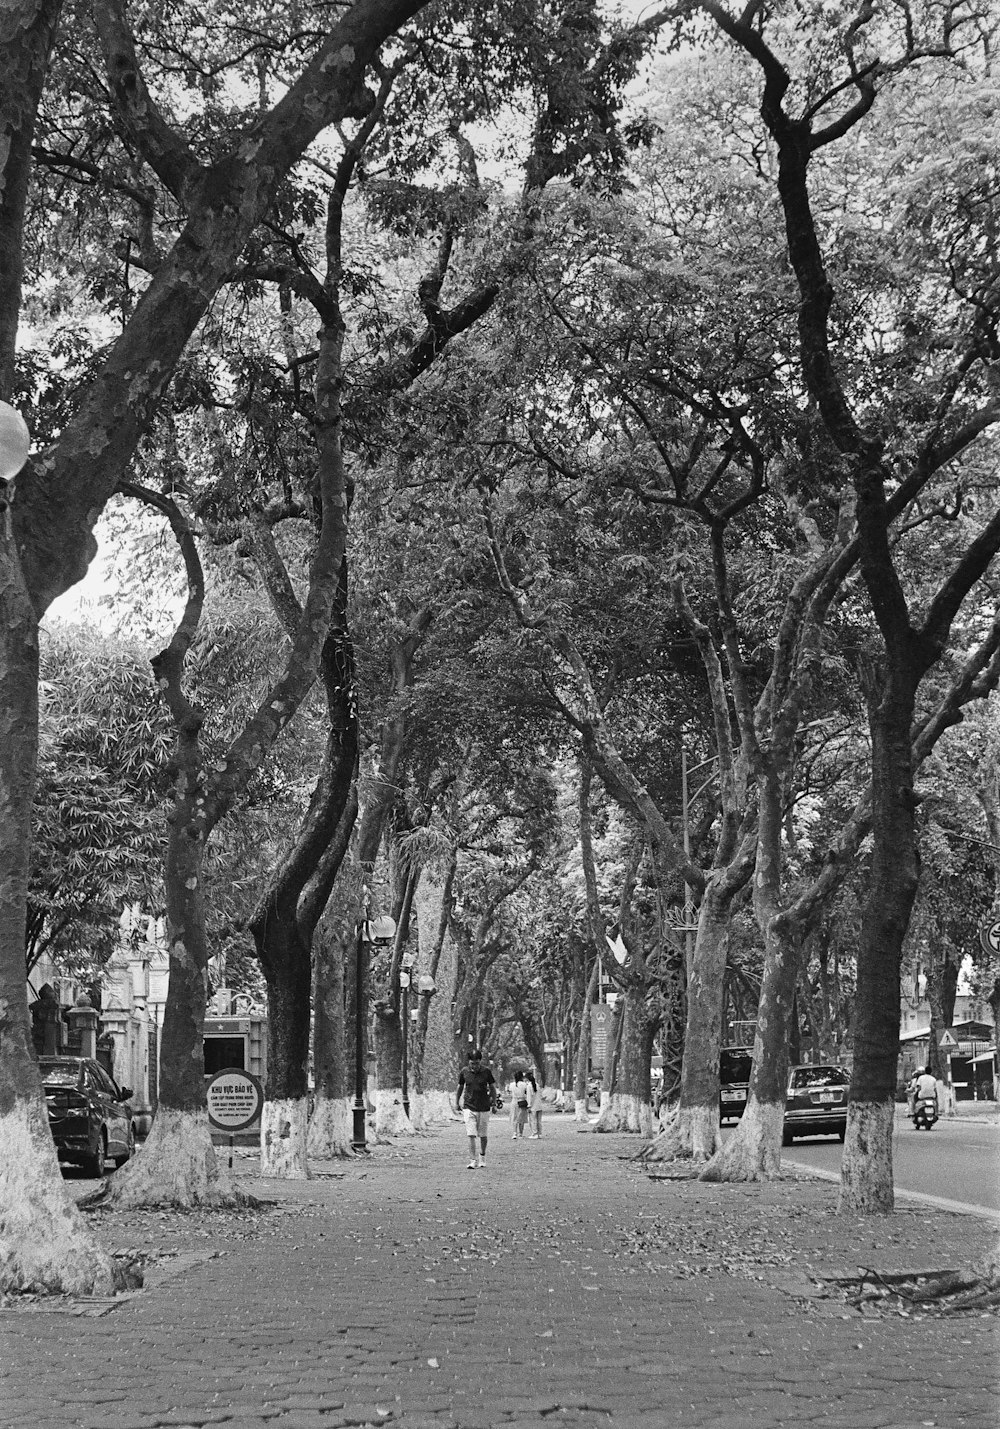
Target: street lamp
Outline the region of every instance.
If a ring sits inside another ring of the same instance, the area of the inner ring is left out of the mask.
[[[26,464],[29,455],[30,439],[27,426],[19,412],[7,402],[0,401],[0,481],[4,489],[0,490],[0,510],[9,504],[9,492],[6,488]]]
[[[357,928],[355,975],[355,1094],[353,1108],[353,1129],[352,1148],[357,1152],[367,1152],[366,1123],[366,1107],[364,1077],[364,995],[365,945],[384,945],[391,941],[395,933],[395,920],[386,914],[372,921],[368,920],[369,907],[368,892],[366,888],[362,919]]]
[[[401,991],[401,1025],[402,1035],[401,1080],[402,1102],[404,1114],[408,1121],[410,1113],[410,1106],[408,1088],[408,1030],[409,1026],[408,1003],[408,996],[411,979],[411,971],[414,961],[414,954],[408,951],[403,953],[401,960],[400,985]]]

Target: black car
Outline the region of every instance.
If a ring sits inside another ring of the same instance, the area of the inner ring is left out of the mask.
[[[720,1123],[729,1118],[740,1118],[745,1110],[752,1064],[752,1047],[724,1047],[720,1054]]]
[[[60,1162],[78,1163],[89,1176],[99,1177],[104,1174],[105,1161],[110,1157],[119,1168],[135,1153],[135,1135],[130,1088],[121,1088],[95,1059],[70,1056],[42,1056],[39,1061],[51,1130]]]
[[[844,1068],[828,1064],[808,1064],[790,1068],[783,1126],[783,1145],[790,1146],[796,1136],[826,1134],[836,1134],[842,1142],[845,1138],[850,1077]]]

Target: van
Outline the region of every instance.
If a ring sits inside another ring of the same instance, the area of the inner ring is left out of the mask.
[[[752,1047],[730,1047],[721,1049],[720,1058],[720,1122],[741,1117],[746,1106],[752,1063]]]

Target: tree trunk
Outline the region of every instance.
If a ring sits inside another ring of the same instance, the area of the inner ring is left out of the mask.
[[[871,706],[873,852],[871,878],[863,914],[857,964],[857,988],[853,1034],[854,1060],[838,1209],[843,1212],[886,1213],[893,1210],[892,1141],[899,1046],[900,978],[903,944],[919,880],[911,742],[916,682],[906,674],[889,670],[882,701]]]
[[[758,833],[753,890],[755,915],[765,941],[764,966],[756,1020],[753,1057],[746,1108],[731,1139],[717,1150],[700,1179],[752,1181],[779,1175],[788,1063],[788,1039],[799,966],[798,949],[781,908],[782,864],[782,786],[772,754],[758,753]]]
[[[0,1292],[109,1294],[113,1289],[111,1260],[91,1237],[64,1184],[52,1140],[33,1047],[25,975],[25,933],[32,808],[38,737],[38,681],[37,616],[24,581],[12,528],[7,484],[0,482],[0,1147]],[[23,221],[30,174],[34,122],[60,5],[53,0],[6,10],[3,83],[0,87],[0,285],[0,398],[11,395],[21,298]]]
[[[391,1008],[384,1011],[376,1005],[374,1024],[376,1063],[376,1098],[375,1133],[377,1140],[403,1134],[412,1134],[413,1128],[403,1109],[402,1086],[402,1036],[399,1011]]]
[[[729,917],[732,895],[726,896],[719,887],[720,880],[712,877],[705,889],[699,913],[692,973],[688,988],[688,1004],[680,1103],[677,1126],[680,1154],[699,1160],[712,1158],[719,1146],[720,1096],[719,1072],[724,973],[728,943]]]
[[[352,1123],[348,1083],[347,1040],[345,1022],[345,961],[353,945],[350,923],[328,910],[318,928],[314,943],[315,954],[313,1056],[314,1078],[314,1100],[307,1136],[307,1155],[324,1159],[351,1156]]]
[[[953,1023],[959,971],[958,965],[950,958],[950,950],[946,947],[935,950],[931,966],[928,970],[927,997],[930,1009],[930,1026],[928,1063],[935,1078],[947,1082],[948,1058],[939,1045],[940,1035],[945,1030],[949,1030]]]
[[[273,908],[274,916],[251,925],[268,988],[267,1061],[267,1085],[261,1123],[261,1175],[268,1177],[309,1179],[306,1146],[308,1126],[308,1055],[310,1020],[311,947],[303,938],[297,922],[295,906],[285,907],[280,899]]]
[[[37,622],[21,580],[6,511],[0,511],[0,846],[0,1146],[0,1290],[13,1293],[111,1294],[113,1288],[110,1258],[92,1239],[63,1181],[49,1127],[33,1046],[25,976],[24,935],[30,849],[30,827],[37,748]]]
[[[343,727],[331,731],[309,810],[292,848],[273,877],[272,884],[250,922],[268,989],[268,1074],[261,1130],[261,1174],[301,1180],[308,1177],[308,1072],[313,933],[345,854],[356,807],[354,776],[357,747],[356,723],[348,717]],[[349,683],[349,678],[338,691],[329,691],[331,706]],[[343,964],[338,975],[342,989]]]
[[[164,869],[167,940],[170,959],[170,973],[161,1044],[158,1106],[151,1131],[138,1156],[129,1161],[109,1183],[107,1203],[116,1207],[234,1205],[242,1201],[213,1146],[205,1099],[204,1058],[204,1026],[208,989],[208,958],[202,876],[204,848],[201,835],[201,786],[195,753],[192,764],[182,759]],[[196,747],[198,732],[188,730],[184,743]]]
[[[800,954],[793,931],[780,915],[772,919],[767,929],[764,970],[755,1031],[752,1068],[746,1108],[729,1140],[718,1150],[699,1178],[708,1181],[755,1181],[780,1176],[782,1135],[789,1065],[789,1026],[792,1015]]]
[[[24,217],[31,179],[33,138],[38,104],[44,88],[52,42],[62,6],[61,0],[17,0],[4,7],[3,46],[3,90],[0,96],[0,133],[5,137],[0,156],[0,397],[9,398],[13,389],[15,356],[22,298]]]
[[[648,1015],[644,985],[632,984],[621,994],[622,1010],[616,1077],[595,1124],[597,1132],[633,1132],[651,1138],[653,1126],[651,1103],[651,1055],[657,1022]]]
[[[591,1035],[591,1009],[598,983],[599,969],[599,960],[595,958],[583,1001],[574,1080],[574,1119],[579,1122],[588,1120],[588,1090]]]
[[[457,991],[457,947],[448,926],[455,869],[453,865],[443,883],[438,883],[426,869],[416,890],[415,901],[421,971],[427,971],[435,980],[435,994],[420,997],[416,1055],[421,1099],[421,1117],[426,1121],[450,1118],[453,1114],[453,1095],[457,1082],[460,1064],[453,1024],[452,1007]],[[431,949],[429,962],[425,962],[424,949]]]

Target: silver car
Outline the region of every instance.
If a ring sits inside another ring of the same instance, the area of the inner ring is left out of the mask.
[[[837,1135],[842,1142],[845,1138],[850,1077],[845,1068],[828,1064],[807,1064],[790,1068],[783,1125],[783,1145],[791,1145],[795,1137],[822,1134]]]

